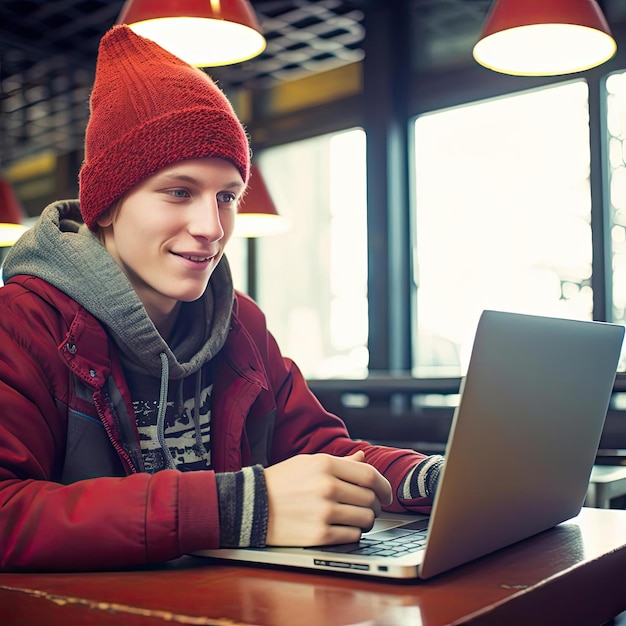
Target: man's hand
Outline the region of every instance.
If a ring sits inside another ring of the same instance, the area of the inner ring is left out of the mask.
[[[359,451],[347,457],[336,457],[325,454],[298,455],[264,470],[269,504],[269,518],[267,536],[267,545],[295,546],[308,546],[355,542],[359,540],[362,531],[370,530],[382,506],[392,502],[392,492],[388,481],[372,466],[364,462],[364,453]]]

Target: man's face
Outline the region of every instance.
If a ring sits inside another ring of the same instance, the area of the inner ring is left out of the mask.
[[[125,273],[153,321],[165,320],[180,301],[194,301],[202,295],[233,231],[238,202],[245,187],[237,168],[228,161],[218,158],[201,158],[179,162],[166,167],[140,183],[124,196],[118,208],[101,218],[98,223],[103,229],[103,241],[106,248]]]

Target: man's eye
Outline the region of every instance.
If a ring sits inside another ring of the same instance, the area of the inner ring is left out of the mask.
[[[235,193],[229,192],[220,192],[217,196],[218,202],[223,203],[230,203],[235,201],[236,197]]]
[[[182,189],[173,189],[167,192],[175,198],[184,198],[189,197],[189,193],[186,190]]]

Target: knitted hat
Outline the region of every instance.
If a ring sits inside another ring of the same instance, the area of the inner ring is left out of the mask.
[[[246,134],[229,101],[207,74],[176,57],[153,42],[136,34],[126,25],[112,27],[101,40],[93,89],[90,100],[90,118],[86,129],[84,161],[79,175],[81,212],[86,225],[93,230],[101,215],[128,190],[163,167],[182,160],[204,157],[220,157],[233,163],[246,183],[249,178],[250,151]]]

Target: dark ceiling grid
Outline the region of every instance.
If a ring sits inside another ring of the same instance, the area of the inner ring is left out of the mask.
[[[321,72],[362,59],[363,23],[363,12],[350,3],[339,0],[254,2],[254,4],[267,44],[266,50],[257,58],[241,64],[220,68],[207,68],[208,72],[225,88],[267,88],[274,83],[297,79],[312,73]]]
[[[124,0],[0,0],[0,170],[24,157],[48,150],[60,154],[81,149],[84,130],[88,116],[88,102],[99,39],[115,22]],[[266,51],[257,58],[241,64],[207,70],[225,90],[241,88],[259,89],[361,60],[363,56],[364,12],[368,5],[391,0],[251,0],[268,43]],[[414,19],[424,30],[419,34],[427,52],[424,56],[425,64],[436,64],[436,58],[445,58],[446,51],[465,46],[469,32],[472,37],[483,19],[491,0],[412,0]],[[461,50],[460,57],[467,56],[467,50]]]
[[[0,167],[6,166],[23,157],[49,150],[59,154],[72,151],[80,147],[88,113],[88,99],[99,38],[115,20],[122,2],[74,0],[36,1],[20,0],[0,2],[0,103],[2,119],[0,149]]]
[[[0,168],[21,158],[47,149],[60,153],[80,149],[88,112],[88,95],[92,83],[99,38],[113,25],[124,0],[17,0],[0,2],[0,103],[2,118],[0,125]],[[335,0],[259,0],[253,3],[268,43],[266,51],[259,57],[243,64],[207,70],[225,88],[263,88],[277,81],[289,80],[362,59],[363,13],[354,2]]]

